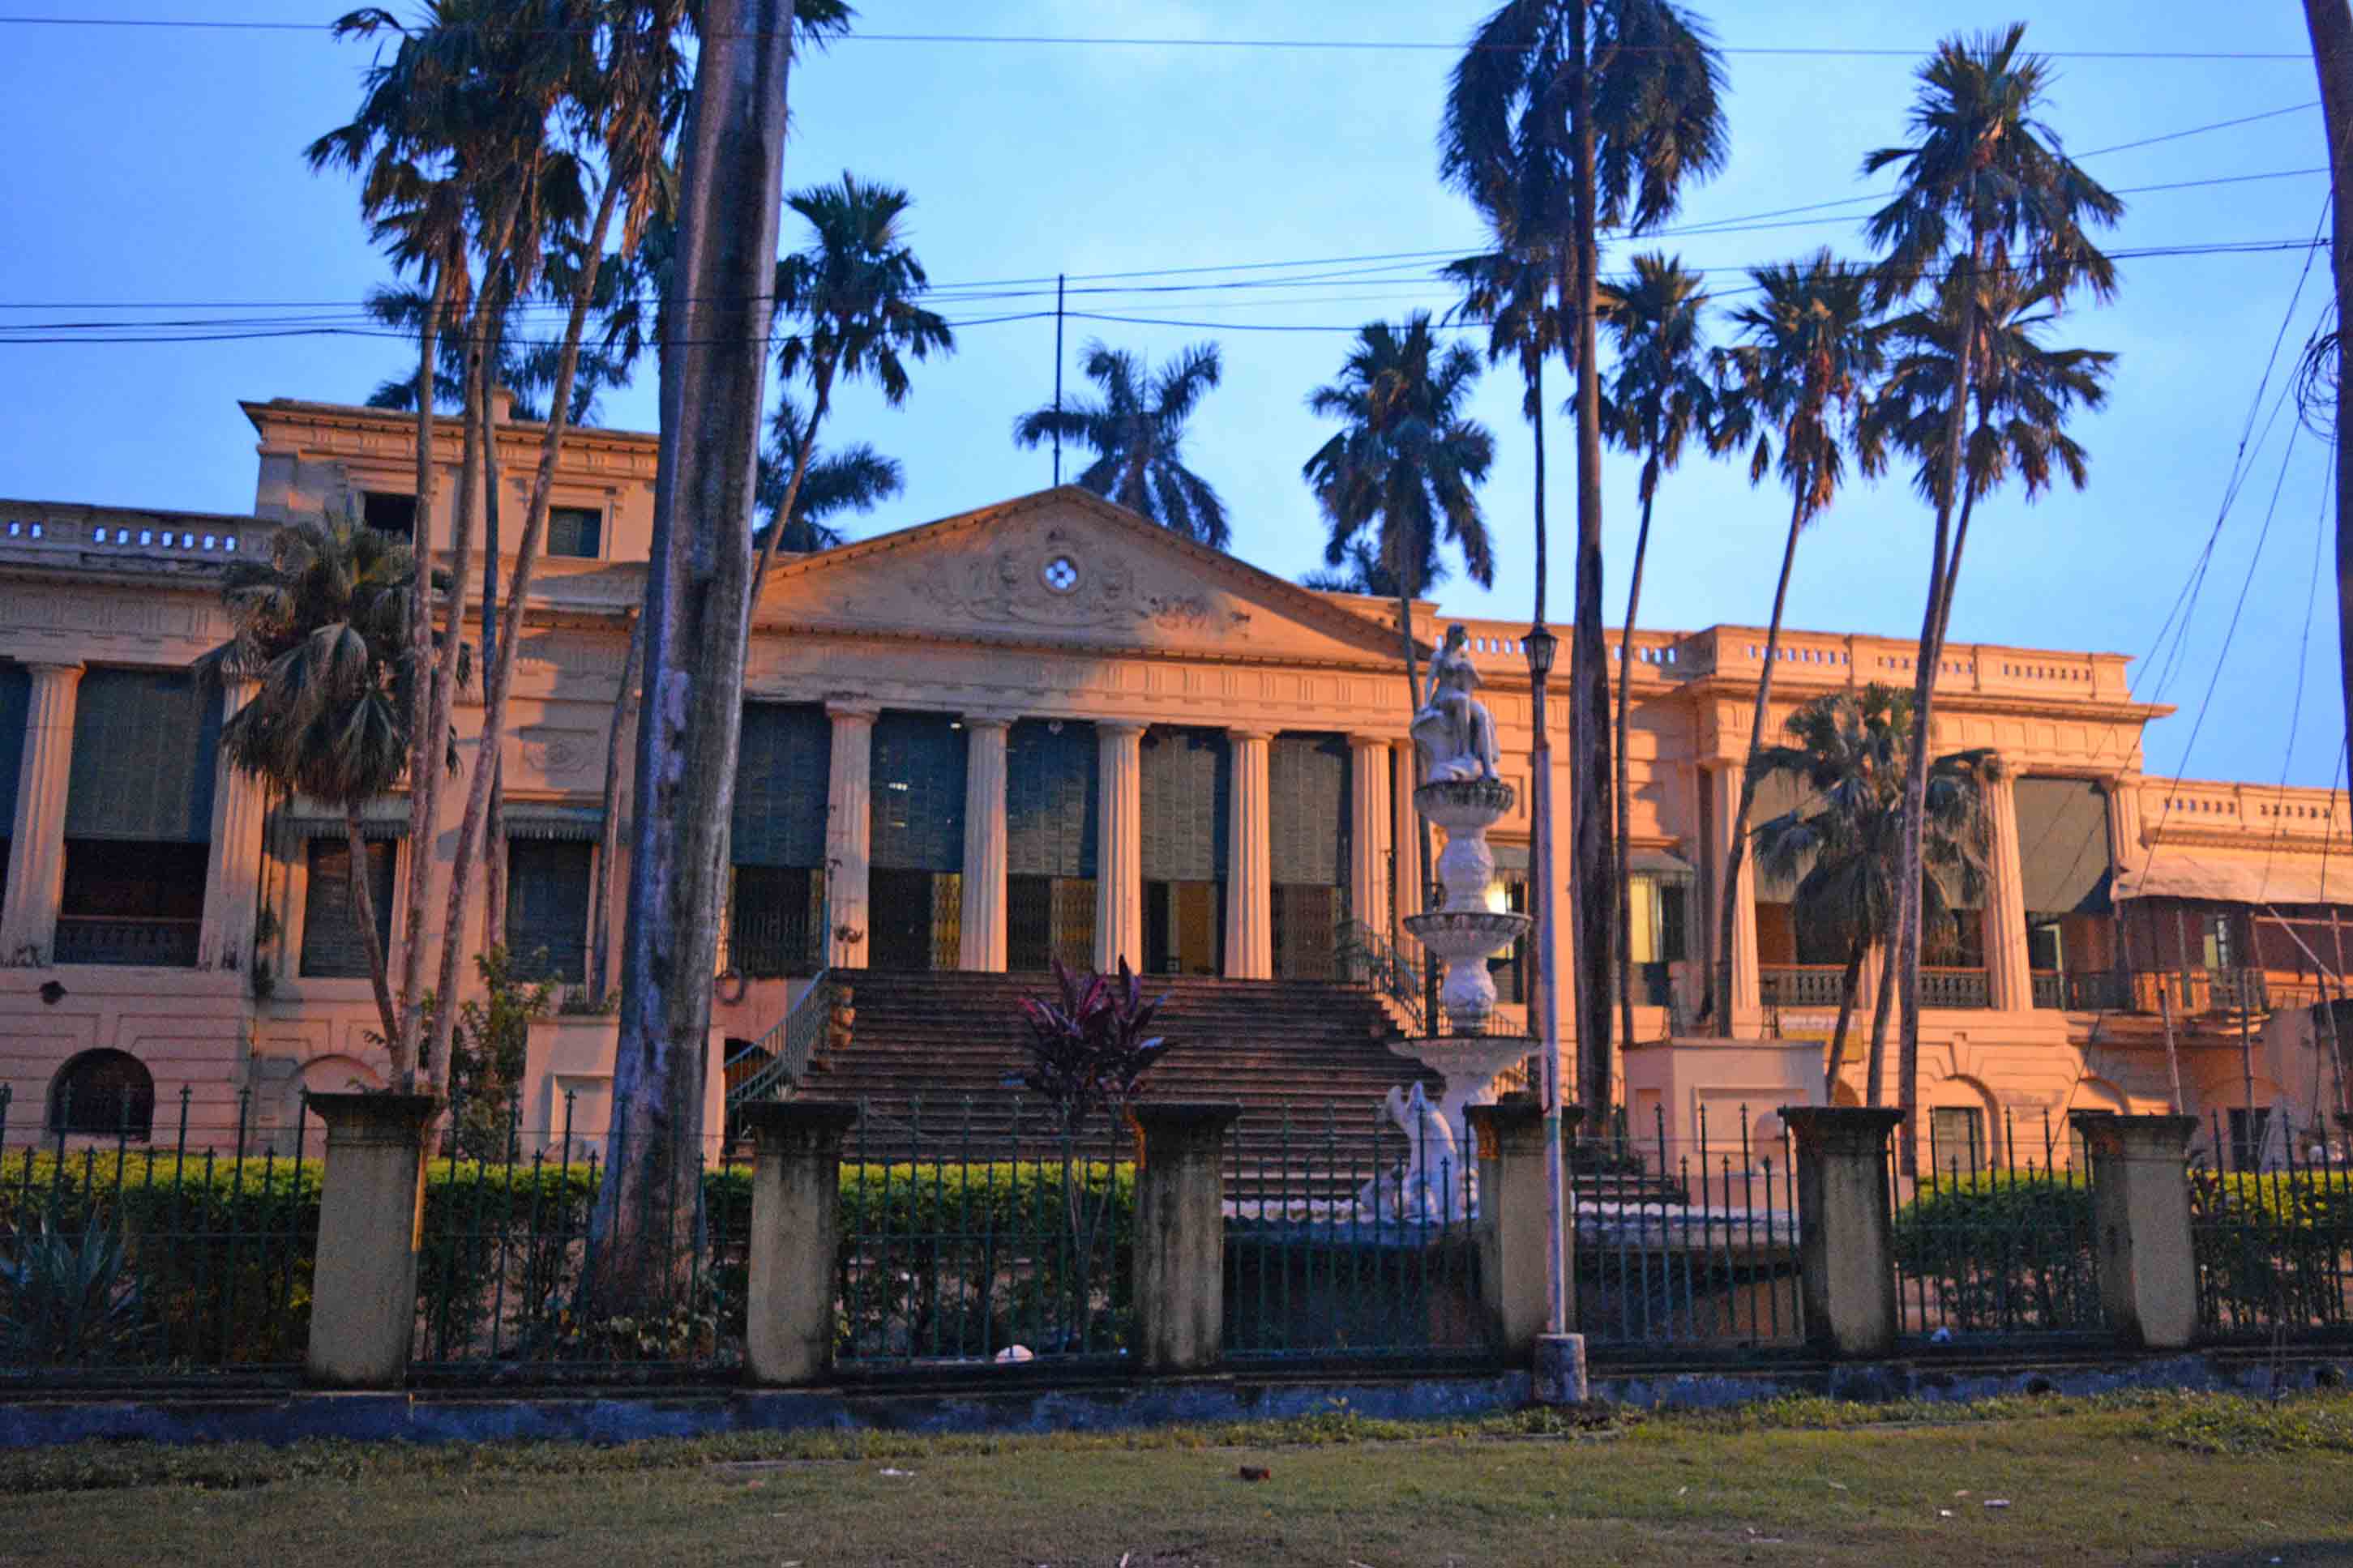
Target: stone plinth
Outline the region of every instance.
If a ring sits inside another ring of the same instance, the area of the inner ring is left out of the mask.
[[[1227,1131],[1241,1113],[1238,1103],[1143,1102],[1132,1110],[1144,1143],[1137,1182],[1134,1270],[1141,1363],[1147,1371],[1198,1371],[1215,1365],[1222,1354],[1223,1228],[1223,1151]]]
[[[1793,1133],[1796,1146],[1801,1279],[1808,1342],[1829,1354],[1848,1357],[1882,1356],[1893,1351],[1896,1336],[1897,1305],[1892,1264],[1892,1214],[1887,1166],[1888,1139],[1903,1118],[1898,1110],[1791,1105],[1778,1111]]]
[[[835,1101],[786,1100],[747,1103],[739,1113],[755,1142],[747,1290],[745,1375],[754,1384],[783,1384],[810,1381],[830,1369],[833,1350],[834,1260],[838,1252],[840,1153],[844,1134],[860,1118],[857,1105]]]
[[[1547,1122],[1541,1106],[1533,1097],[1513,1095],[1493,1104],[1472,1106],[1465,1111],[1477,1151],[1480,1202],[1477,1227],[1482,1296],[1493,1341],[1508,1361],[1527,1361],[1550,1326],[1550,1211],[1546,1178]],[[1563,1322],[1575,1322],[1574,1269],[1570,1256],[1575,1232],[1567,1211],[1567,1194],[1563,1191]],[[1560,1123],[1563,1137],[1574,1130],[1582,1111],[1564,1107]]]
[[[426,1143],[441,1102],[435,1096],[335,1091],[305,1095],[310,1109],[326,1123],[327,1131],[306,1373],[311,1382],[333,1388],[397,1387],[405,1378],[416,1321],[417,1257],[424,1195]]]
[[[2196,1264],[2192,1246],[2187,1172],[2188,1145],[2200,1121],[2189,1115],[2125,1115],[2076,1110],[2069,1119],[2089,1150],[2094,1204],[2095,1260],[2103,1307],[2111,1328],[2127,1343],[2149,1349],[2181,1349],[2192,1343],[2198,1325]]]

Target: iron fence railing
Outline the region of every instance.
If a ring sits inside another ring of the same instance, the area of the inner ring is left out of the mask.
[[[1280,1110],[1245,1117],[1231,1132],[1225,1188],[1224,1350],[1240,1363],[1299,1359],[1485,1356],[1491,1350],[1480,1300],[1474,1229],[1475,1158],[1432,1108],[1410,1141],[1376,1105],[1332,1105],[1314,1110]]]
[[[2279,1110],[2212,1113],[2207,1145],[2189,1169],[2193,1249],[2198,1265],[2200,1317],[2202,1332],[2221,1339],[2310,1337],[2353,1331],[2353,1165],[2342,1142],[2320,1130],[2291,1128]]]
[[[1131,1134],[1103,1119],[1074,1134],[1061,1131],[1046,1111],[1015,1100],[1010,1123],[977,1122],[971,1102],[944,1116],[916,1102],[897,1125],[862,1118],[845,1152],[842,1167],[836,1351],[842,1365],[870,1369],[1126,1356],[1134,1341],[1133,1267],[1134,1144]]]
[[[609,1142],[607,1127],[576,1122],[570,1095],[553,1126],[527,1125],[518,1101],[452,1105],[436,1159],[428,1163],[417,1259],[418,1281],[413,1363],[422,1375],[472,1373],[519,1363],[622,1363],[683,1369],[741,1365],[750,1213],[750,1167],[720,1160],[701,1143],[641,1156]],[[615,1194],[618,1212],[600,1239],[593,1216],[610,1167],[636,1176]]]
[[[1605,1130],[1573,1138],[1565,1152],[1575,1205],[1577,1300],[1579,1330],[1599,1349],[1638,1346],[1691,1348],[1794,1344],[1803,1338],[1793,1148],[1787,1129],[1770,1113],[1754,1116],[1746,1105],[1711,1121],[1704,1104],[1698,1109],[1694,1139],[1679,1144],[1669,1138],[1662,1111],[1637,1136],[1621,1111]]]
[[[1888,1169],[1894,1210],[1892,1247],[1902,1332],[1936,1336],[2099,1330],[2105,1323],[2095,1269],[2093,1196],[2089,1162],[2046,1114],[2022,1133],[2014,1116],[2004,1115],[2000,1147],[1991,1145],[1981,1113],[1972,1110],[1943,1125],[1934,1110],[1926,1113],[1927,1167],[1915,1178],[1902,1174],[1900,1144],[1891,1148]]]
[[[61,916],[57,923],[53,956],[58,964],[131,966],[192,967],[196,963],[201,922],[195,920],[120,917]]]
[[[820,970],[788,1010],[785,1017],[758,1040],[728,1057],[723,1064],[727,1104],[732,1107],[752,1100],[776,1097],[799,1082],[807,1074],[812,1055],[826,1042],[841,986],[828,970]]]
[[[190,1133],[192,1091],[183,1089],[170,1131],[121,1128],[113,1137],[53,1135],[0,1154],[0,1386],[14,1378],[293,1368],[306,1348],[322,1173],[322,1130],[298,1106],[288,1127],[259,1128],[250,1094],[239,1092],[234,1130],[216,1139]],[[10,1091],[0,1085],[0,1143],[9,1129]],[[56,1128],[75,1124],[67,1105],[53,1119]]]

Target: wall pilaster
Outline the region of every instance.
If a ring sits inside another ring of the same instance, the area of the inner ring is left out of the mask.
[[[216,774],[206,887],[199,934],[198,966],[205,969],[246,970],[252,963],[252,941],[260,899],[262,832],[267,811],[267,788],[263,782],[230,765],[225,747],[216,760]],[[249,680],[227,681],[222,695],[225,720],[255,698],[259,683]]]
[[[0,912],[0,964],[43,966],[50,962],[62,892],[65,819],[79,682],[84,667],[78,662],[32,662],[27,665],[30,689],[11,846],[12,861]]]
[[[2016,818],[2014,784],[2008,768],[1985,786],[1984,808],[1989,830],[1988,891],[1983,919],[1984,943],[1990,1005],[1997,1010],[2026,1010],[2033,1005],[2021,864]]]

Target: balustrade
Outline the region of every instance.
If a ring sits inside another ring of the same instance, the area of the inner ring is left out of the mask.
[[[132,917],[61,916],[58,921],[53,956],[58,964],[176,967],[193,967],[196,963],[201,923],[198,920]]]

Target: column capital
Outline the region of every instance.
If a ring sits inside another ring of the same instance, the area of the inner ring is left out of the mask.
[[[1351,731],[1347,734],[1346,741],[1352,751],[1366,751],[1388,748],[1392,742],[1392,737],[1374,733]]]
[[[860,1112],[857,1104],[845,1101],[792,1100],[760,1101],[741,1106],[737,1113],[744,1127],[752,1133],[759,1154],[771,1156],[819,1155],[838,1150],[842,1139],[858,1121]]]
[[[838,721],[861,721],[871,723],[879,716],[880,704],[864,699],[839,697],[827,699],[823,705],[829,718]]]
[[[1107,736],[1120,738],[1139,737],[1150,727],[1146,721],[1124,719],[1093,721],[1099,738]]]
[[[54,681],[69,679],[78,679],[89,667],[81,660],[31,658],[18,660],[33,678]]]
[[[988,730],[1007,730],[1018,719],[1017,715],[991,712],[974,712],[966,711],[960,716],[960,721],[967,731]]]
[[[1891,1108],[1804,1106],[1781,1106],[1777,1110],[1801,1149],[1815,1148],[1831,1154],[1873,1154],[1885,1150],[1888,1137],[1903,1121],[1902,1110]]]
[[[1226,726],[1226,733],[1230,741],[1240,742],[1255,741],[1270,742],[1277,732],[1271,726],[1242,724]]]

